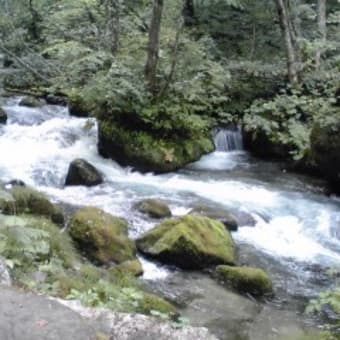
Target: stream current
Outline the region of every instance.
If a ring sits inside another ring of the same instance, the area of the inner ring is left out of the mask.
[[[142,174],[120,166],[114,162],[100,157],[97,152],[97,128],[95,120],[70,117],[67,108],[47,105],[40,108],[26,108],[18,105],[20,98],[0,99],[0,103],[9,115],[7,125],[0,125],[0,179],[4,182],[17,178],[46,193],[56,202],[71,206],[94,205],[116,215],[126,218],[130,224],[130,236],[134,238],[153,227],[157,222],[147,219],[132,209],[134,203],[141,199],[154,197],[166,200],[175,215],[183,215],[196,205],[201,204],[215,207],[241,211],[251,214],[257,225],[241,227],[233,236],[238,246],[239,262],[263,267],[272,276],[277,293],[276,300],[270,304],[279,304],[276,310],[300,312],[302,301],[314,296],[330,284],[325,277],[324,272],[340,263],[340,201],[334,197],[326,197],[321,191],[322,183],[308,177],[289,173],[281,169],[280,165],[255,159],[243,150],[239,134],[234,130],[231,135],[220,129],[216,134],[217,151],[175,173],[162,175]],[[145,272],[144,279],[154,288],[179,303],[183,303],[184,314],[199,321],[192,323],[206,325],[216,330],[216,334],[222,334],[228,322],[221,317],[228,314],[216,297],[222,290],[205,274],[187,273],[142,259]],[[105,175],[105,183],[96,187],[64,187],[64,181],[70,162],[76,158],[84,158],[98,168]],[[254,326],[249,326],[247,335],[252,339],[261,339],[264,335],[249,331]],[[205,305],[213,315],[215,307],[216,315],[206,320],[202,317]],[[211,300],[203,302],[196,296],[202,296],[211,293]],[[240,330],[235,330],[235,339],[245,336]],[[249,323],[250,316],[243,321]],[[268,329],[275,327],[269,324]],[[271,310],[270,315],[276,314]]]

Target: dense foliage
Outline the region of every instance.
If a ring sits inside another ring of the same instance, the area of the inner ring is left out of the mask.
[[[128,152],[143,154],[150,150],[154,152],[144,164],[171,162],[176,157],[180,165],[212,149],[207,140],[212,126],[233,123],[242,124],[249,148],[264,156],[279,157],[294,162],[304,169],[315,169],[336,183],[334,187],[340,188],[340,169],[334,169],[333,165],[340,164],[339,155],[340,140],[336,138],[340,125],[340,6],[338,0],[293,1],[209,0],[182,1],[108,0],[0,0],[0,53],[5,57],[4,64],[16,70],[5,79],[6,88],[42,95],[52,94],[66,96],[75,111],[90,112],[100,120],[104,133],[121,135],[120,144],[134,140]],[[18,227],[0,230],[0,254],[15,261],[14,266],[21,266],[47,259],[67,262],[50,244],[51,230]],[[134,287],[118,292],[116,285],[113,289],[97,272],[95,276],[97,283],[93,288],[90,276],[80,285],[81,280],[64,273],[69,269],[62,267],[56,272],[50,273],[51,267],[43,267],[52,278],[50,290],[61,290],[92,305],[111,304],[107,296],[117,296],[115,303],[127,306],[140,303],[142,296]],[[338,301],[329,293],[323,293],[321,300],[338,308]],[[196,142],[204,146],[197,152],[192,145]],[[53,286],[57,274],[61,277],[58,287]],[[314,302],[314,309],[319,311],[318,303]],[[332,148],[327,152],[327,144],[332,144]],[[146,65],[151,67],[146,73]]]

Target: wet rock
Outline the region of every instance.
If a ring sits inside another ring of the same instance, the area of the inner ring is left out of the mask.
[[[5,259],[4,260],[1,256],[0,258],[0,286],[11,286],[12,283],[10,275]]]
[[[0,106],[0,124],[6,124],[8,118],[7,114],[4,109],[3,110]]]
[[[248,293],[254,296],[261,296],[265,295],[272,294],[273,288],[271,280],[266,272],[261,269],[257,268],[247,267],[234,267],[221,265],[216,267],[216,271],[219,278],[224,282],[232,287],[238,291],[242,293]]]
[[[26,186],[25,182],[24,182],[20,180],[15,179],[10,181],[9,181],[5,183],[5,187],[8,189],[9,189],[15,186],[19,186],[24,187]]]
[[[41,107],[43,104],[40,100],[32,96],[27,96],[23,98],[22,98],[19,103],[20,106],[24,106],[32,108]]]
[[[72,217],[69,224],[69,231],[71,236],[77,243],[84,252],[87,257],[101,264],[123,263],[123,262],[136,259],[136,249],[133,241],[129,240],[127,234],[127,222],[123,219],[111,215],[98,208],[92,207],[85,207],[76,211]]]
[[[141,213],[146,214],[153,218],[162,218],[171,217],[171,211],[167,204],[164,201],[155,199],[146,199],[139,202],[135,205],[135,209],[136,209],[141,212]]]
[[[33,189],[28,187],[19,186],[15,186],[7,191],[14,198],[14,203],[10,200],[2,206],[3,213],[11,215],[14,214],[29,214],[47,217],[53,222],[62,226],[64,222],[64,217],[61,209],[57,206],[51,203],[47,197],[43,194]]]
[[[218,221],[201,216],[188,215],[179,218],[169,219],[164,221],[136,241],[138,249],[145,254],[158,259],[163,262],[173,264],[186,269],[201,269],[216,264],[234,264],[235,260],[234,242],[223,224]]]
[[[103,182],[103,178],[100,172],[90,163],[83,159],[76,159],[72,161],[69,167],[67,176],[65,181],[65,185],[69,186],[74,185],[78,185],[93,186],[101,184]]]
[[[198,215],[202,215],[219,221],[224,224],[227,229],[231,231],[237,231],[238,227],[238,223],[236,217],[231,213],[225,210],[202,205],[199,205],[195,207],[189,212],[189,214]]]
[[[245,226],[250,227],[255,226],[257,222],[251,214],[243,211],[235,211],[234,210],[233,215],[235,218],[239,227],[241,227]]]
[[[51,94],[48,94],[45,98],[46,102],[51,105],[58,105],[63,106],[67,105],[67,99],[64,97]]]

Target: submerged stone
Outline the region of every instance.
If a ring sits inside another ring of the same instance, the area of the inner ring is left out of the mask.
[[[243,293],[248,293],[255,296],[260,296],[274,293],[273,290],[272,282],[267,273],[263,270],[258,268],[246,267],[234,267],[221,265],[216,267],[216,271],[219,278],[227,284],[229,284],[236,290]]]
[[[202,215],[219,221],[224,224],[227,229],[231,231],[237,231],[238,227],[238,223],[236,217],[231,213],[222,209],[209,207],[210,206],[199,205],[195,207],[188,213],[195,215]]]
[[[3,110],[0,106],[0,124],[6,124],[8,118],[7,114],[4,109]]]
[[[40,107],[42,106],[42,102],[38,99],[32,96],[25,96],[27,97],[22,98],[19,103],[20,106],[24,106],[33,108]]]
[[[171,211],[167,204],[164,201],[155,199],[146,199],[139,202],[135,205],[135,208],[142,213],[146,214],[153,218],[160,218],[171,217]]]
[[[221,264],[234,264],[235,260],[235,256],[234,243],[231,236],[222,223],[202,216],[196,216],[188,215],[183,217],[166,220],[144,235],[136,241],[138,249],[145,254],[167,263],[173,264],[186,269],[201,269],[212,265]]]
[[[127,222],[123,219],[111,215],[98,208],[92,207],[85,207],[76,211],[72,217],[69,224],[69,231],[71,236],[77,243],[84,252],[86,256],[93,260],[102,264],[122,263],[126,261],[136,259],[136,249],[133,241],[129,240],[127,233]]]

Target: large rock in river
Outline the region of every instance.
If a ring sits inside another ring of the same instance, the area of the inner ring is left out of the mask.
[[[312,130],[311,137],[311,150],[312,158],[316,164],[321,173],[334,185],[334,189],[339,192],[340,190],[340,118],[337,124],[330,124],[326,126],[315,125]]]
[[[211,137],[203,134],[198,138],[178,138],[166,139],[152,134],[148,132],[135,129],[133,130],[118,126],[113,123],[101,121],[98,127],[98,149],[100,154],[105,157],[113,159],[123,166],[133,166],[137,171],[147,172],[164,173],[174,171],[188,164],[197,160],[203,155],[213,151],[214,147]]]
[[[226,283],[230,285],[235,289],[240,292],[244,293],[248,293],[255,296],[260,296],[273,293],[273,289],[272,282],[267,273],[261,269],[257,268],[247,267],[236,267],[221,265],[217,266],[216,270],[218,277]]]
[[[145,254],[158,259],[167,263],[173,264],[186,269],[199,269],[218,264],[234,264],[235,260],[234,242],[223,224],[218,221],[207,218],[208,217],[187,215],[179,218],[167,219],[150,231],[145,234],[136,241],[138,249]]]
[[[6,124],[8,118],[7,114],[4,109],[3,110],[0,106],[0,124]]]
[[[76,159],[71,162],[69,167],[67,176],[65,181],[65,185],[77,185],[94,186],[103,183],[103,178],[100,172],[90,163],[83,159]]]
[[[123,219],[111,215],[95,207],[86,207],[80,209],[75,212],[70,221],[69,230],[71,237],[77,242],[79,246],[90,259],[102,264],[122,263],[129,260],[134,260],[136,257],[136,249],[133,241],[129,240],[127,234],[127,222]]]

